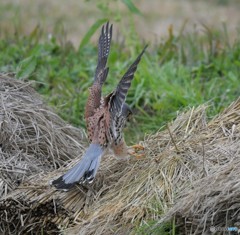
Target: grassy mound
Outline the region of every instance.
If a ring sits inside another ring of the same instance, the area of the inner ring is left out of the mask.
[[[67,124],[60,118],[44,105],[43,101],[35,91],[31,88],[30,84],[12,78],[8,75],[1,74],[0,77],[0,162],[0,197],[7,194],[18,186],[22,181],[26,181],[35,175],[40,173],[44,174],[53,170],[64,164],[68,160],[81,154],[83,149],[82,144],[84,139],[84,135],[82,131]]]
[[[4,77],[1,80],[1,101],[3,116],[10,117],[1,122],[1,141],[10,128],[13,137],[5,138],[2,147],[1,157],[9,164],[1,168],[2,178],[11,182],[16,181],[8,176],[4,178],[3,173],[10,174],[7,169],[13,169],[17,164],[30,166],[31,170],[21,172],[23,181],[18,187],[14,186],[12,192],[5,191],[0,201],[0,232],[7,234],[11,233],[26,234],[36,233],[57,234],[64,230],[68,234],[123,234],[136,233],[135,226],[141,224],[148,230],[157,229],[157,225],[151,227],[148,222],[153,220],[163,222],[175,217],[180,231],[187,230],[187,235],[196,231],[200,234],[204,231],[208,232],[211,225],[218,226],[236,225],[238,218],[238,180],[240,121],[240,100],[236,101],[214,119],[208,122],[206,116],[207,106],[199,106],[179,115],[165,130],[148,136],[141,143],[145,148],[145,156],[141,159],[133,159],[122,161],[107,156],[103,159],[96,179],[92,185],[78,186],[69,192],[60,192],[49,186],[49,181],[59,176],[66,168],[54,169],[56,165],[62,165],[62,161],[72,157],[76,157],[67,168],[75,164],[79,159],[79,155],[82,151],[82,133],[74,128],[67,125],[49,110],[42,107],[42,103],[37,96],[27,84]],[[6,155],[2,154],[4,146],[13,146],[6,151]],[[33,168],[36,164],[42,166]],[[28,165],[24,162],[28,159]],[[20,174],[15,170],[14,174]]]
[[[208,124],[208,129],[203,140],[205,144],[203,145],[202,158],[204,161],[200,161],[201,157],[198,153],[196,160],[199,164],[198,170],[193,172],[193,176],[197,179],[193,181],[188,181],[186,187],[182,189],[175,199],[176,204],[165,215],[161,222],[174,218],[176,219],[181,231],[184,231],[184,234],[205,234],[217,232],[219,227],[221,229],[231,227],[240,228],[239,217],[240,219],[239,204],[240,193],[239,184],[239,179],[240,155],[239,151],[240,145],[240,100],[238,99],[220,115]],[[202,170],[204,174],[199,174]]]

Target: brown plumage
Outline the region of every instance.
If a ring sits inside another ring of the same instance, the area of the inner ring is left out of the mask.
[[[95,74],[94,83],[89,89],[90,93],[88,99],[85,109],[85,117],[87,125],[88,137],[90,142],[100,144],[103,148],[111,147],[116,156],[128,155],[127,147],[123,138],[122,133],[127,117],[132,112],[126,103],[125,105],[126,96],[135,72],[143,54],[146,48],[146,46],[144,49],[127,71],[122,78],[114,91],[104,98],[101,95],[101,90],[108,73],[108,67],[106,67],[112,35],[112,24],[111,27],[108,23],[102,27],[102,32],[99,41],[98,63]],[[122,111],[124,106],[124,114]]]
[[[146,46],[121,79],[115,90],[107,96],[103,98],[102,95],[102,86],[107,77],[109,68],[106,67],[109,53],[110,51],[110,45],[112,37],[112,24],[110,27],[108,22],[102,29],[98,46],[98,63],[96,69],[93,85],[89,89],[89,95],[85,109],[85,117],[90,145],[80,162],[77,164],[64,175],[53,181],[53,185],[59,189],[68,189],[77,182],[92,182],[95,176],[100,163],[101,158],[107,150],[111,149],[116,156],[121,157],[129,156],[130,153],[124,139],[122,134],[126,121],[132,113],[130,108],[125,102],[128,90],[130,88],[132,79],[143,54],[145,52]]]

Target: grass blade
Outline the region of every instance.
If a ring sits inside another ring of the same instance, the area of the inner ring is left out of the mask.
[[[35,70],[37,65],[37,61],[36,57],[32,56],[31,56],[27,58],[26,58],[20,62],[18,67],[17,68],[17,75],[16,73],[17,78],[23,79],[29,77]]]
[[[133,4],[131,0],[122,0],[123,2],[128,8],[131,12],[135,14],[142,15],[142,14],[137,7]]]

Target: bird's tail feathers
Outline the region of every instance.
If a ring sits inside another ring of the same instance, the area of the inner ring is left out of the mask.
[[[95,177],[96,174],[100,163],[101,158],[103,154],[103,149],[97,144],[90,144],[89,148],[86,151],[80,162],[77,163],[74,167],[69,170],[63,175],[50,183],[53,185],[58,189],[66,190],[66,191],[72,187],[72,186],[78,182],[86,182],[91,183]]]

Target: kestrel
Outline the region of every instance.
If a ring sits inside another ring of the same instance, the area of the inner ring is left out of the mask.
[[[95,73],[93,85],[89,89],[89,95],[85,109],[85,117],[90,145],[79,163],[78,163],[65,174],[52,182],[53,185],[58,189],[68,190],[70,188],[77,182],[83,183],[86,182],[91,183],[95,178],[100,162],[101,158],[108,150],[112,150],[112,151],[116,157],[125,157],[133,154],[125,142],[123,135],[123,129],[132,112],[129,106],[125,102],[128,90],[130,88],[132,79],[143,54],[145,52],[146,46],[126,72],[120,81],[115,90],[105,97],[102,97],[102,86],[106,79],[110,68],[106,67],[109,53],[110,51],[110,45],[112,37],[112,24],[109,28],[109,22],[103,26],[99,40],[98,47],[98,62]]]

